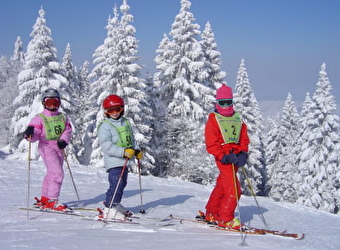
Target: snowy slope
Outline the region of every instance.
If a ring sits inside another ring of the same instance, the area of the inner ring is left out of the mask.
[[[83,220],[79,217],[43,213],[39,212],[30,212],[27,220],[27,212],[17,208],[26,207],[27,195],[27,161],[18,161],[6,160],[6,155],[0,152],[0,182],[1,196],[0,211],[1,215],[0,234],[1,249],[68,249],[98,249],[102,250],[109,249],[203,249],[240,249],[245,247],[239,246],[241,241],[239,233],[229,233],[212,229],[204,225],[195,224],[188,222],[181,224],[175,221],[175,225],[167,227],[156,227],[152,225],[132,225],[112,224],[105,226],[100,222]],[[305,239],[299,241],[294,239],[274,236],[256,236],[250,235],[246,237],[247,249],[309,249],[340,249],[339,231],[340,221],[340,216],[286,203],[277,203],[268,198],[258,197],[258,201],[270,228],[275,229],[306,233]],[[164,218],[171,214],[191,218],[195,216],[198,209],[203,209],[212,188],[196,184],[173,179],[164,179],[148,176],[142,176],[144,210],[148,212],[147,216],[151,217]],[[103,169],[95,169],[84,166],[71,164],[72,171],[79,194],[81,202],[84,206],[93,208],[100,207],[107,187],[107,176]],[[260,217],[253,197],[241,197],[241,220],[250,226],[264,227]],[[138,176],[130,174],[123,201],[124,205],[137,213],[141,208]],[[44,174],[44,167],[41,162],[33,161],[31,165],[31,192],[30,196],[33,204],[33,198],[40,195],[41,180]],[[60,200],[70,205],[76,204],[77,200],[67,167],[65,170],[65,179]]]

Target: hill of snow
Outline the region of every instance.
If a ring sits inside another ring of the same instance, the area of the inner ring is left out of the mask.
[[[19,161],[9,160],[5,153],[0,152],[0,185],[1,193],[0,214],[1,218],[0,231],[0,239],[1,249],[32,249],[37,250],[44,249],[98,249],[102,250],[109,249],[220,249],[240,249],[241,238],[239,233],[231,233],[212,229],[207,226],[188,222],[181,224],[177,221],[173,221],[174,225],[166,227],[157,227],[151,223],[132,225],[112,223],[105,226],[102,222],[84,220],[80,217],[29,211],[27,219],[27,211],[19,210],[19,207],[26,207],[27,201],[28,179],[28,161]],[[269,198],[257,197],[261,209],[266,219],[269,228],[297,233],[306,233],[305,239],[299,240],[268,235],[264,236],[248,235],[245,241],[247,245],[245,249],[278,249],[304,249],[309,250],[330,249],[340,249],[339,233],[340,216],[308,208],[287,203],[276,203]],[[147,217],[166,218],[171,214],[188,218],[194,218],[198,210],[203,209],[213,187],[200,185],[175,179],[166,179],[149,176],[142,176],[142,189],[143,207],[141,207],[141,201],[138,176],[130,173],[128,183],[122,203],[131,210],[137,213],[143,208],[147,211]],[[72,171],[82,205],[88,208],[94,208],[101,207],[108,186],[107,175],[103,169],[91,168],[84,166],[71,164]],[[243,222],[255,227],[265,227],[258,215],[258,209],[253,197],[242,196],[240,203],[241,218]],[[32,161],[30,175],[30,197],[33,204],[33,196],[40,196],[41,183],[45,170],[41,161]],[[65,166],[65,179],[60,200],[69,205],[77,205],[77,199],[71,179],[67,168]]]

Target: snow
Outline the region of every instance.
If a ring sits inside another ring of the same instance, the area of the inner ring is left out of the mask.
[[[260,208],[270,229],[286,230],[290,232],[306,234],[305,239],[301,240],[268,235],[264,236],[248,235],[245,241],[248,246],[240,246],[241,240],[240,234],[215,230],[205,225],[188,222],[181,224],[177,221],[173,221],[174,225],[166,227],[157,227],[149,223],[134,225],[121,224],[113,223],[105,226],[102,222],[84,220],[80,217],[45,213],[39,212],[19,210],[19,207],[27,207],[28,173],[28,162],[13,160],[4,152],[0,151],[0,185],[1,193],[0,214],[1,218],[0,227],[0,239],[1,249],[69,249],[89,249],[93,250],[118,249],[221,249],[284,249],[340,249],[339,232],[340,216],[290,203],[275,202],[269,198],[257,197]],[[194,218],[199,209],[203,209],[213,186],[205,186],[175,179],[168,179],[149,176],[141,176],[143,207],[141,205],[141,200],[138,175],[130,173],[122,204],[131,210],[137,213],[143,208],[147,211],[147,217],[166,218],[171,214],[188,218]],[[107,176],[104,169],[71,164],[72,173],[80,198],[81,204],[88,208],[102,207],[102,202],[108,185]],[[243,196],[240,201],[241,218],[244,223],[257,227],[264,227],[258,212],[254,197]],[[41,181],[45,172],[42,162],[38,161],[31,161],[30,168],[30,203],[35,196],[40,196]],[[65,165],[65,178],[60,198],[61,202],[70,205],[77,205],[77,198],[68,169]]]

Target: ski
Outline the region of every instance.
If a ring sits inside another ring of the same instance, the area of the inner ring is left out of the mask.
[[[145,221],[153,221],[162,223],[163,222],[168,222],[173,220],[169,217],[163,219],[151,217],[146,216],[145,213],[141,213],[140,215],[132,213],[133,214],[126,215],[126,218],[131,219]],[[100,213],[104,212],[99,208],[97,208],[96,211],[98,211]],[[90,211],[95,211],[91,209]]]
[[[203,224],[207,225],[211,228],[218,230],[231,232],[235,232],[248,234],[261,235],[266,235],[270,234],[272,235],[286,237],[290,237],[295,239],[300,240],[304,238],[305,234],[301,233],[289,233],[285,231],[272,230],[266,229],[261,229],[253,227],[248,226],[244,226],[241,230],[231,229],[220,227],[215,224],[209,223],[203,220],[197,220],[178,217],[171,214],[169,218],[180,221],[181,224],[186,221],[189,222]]]
[[[166,227],[175,225],[176,224],[172,223],[172,219],[170,222],[166,221],[158,220],[151,221],[140,219],[142,220],[136,219],[129,219],[129,217],[128,216],[126,220],[114,219],[98,219],[91,217],[86,217],[81,219],[86,220],[101,222],[105,224],[115,223],[128,224],[145,226],[149,226],[158,228],[161,227]]]
[[[81,214],[77,213],[72,210],[63,211],[59,211],[47,209],[33,208],[22,208],[22,207],[18,209],[22,210],[39,212],[50,213],[62,215],[69,215],[82,217],[86,217],[86,215]]]
[[[134,221],[130,219],[123,220],[121,219],[98,219],[94,217],[85,216],[85,217],[81,219],[86,220],[101,222],[105,224],[115,223],[126,224],[138,225],[141,224],[141,223]]]
[[[74,210],[60,211],[51,210],[36,208],[25,208],[21,207],[18,209],[22,210],[26,210],[37,212],[48,213],[61,215],[74,216],[81,217],[82,220],[85,220],[101,222],[106,224],[115,223],[126,224],[141,225],[139,224],[161,227],[165,227],[174,225],[171,220],[170,218],[160,219],[155,218],[143,217],[134,216],[128,217],[124,220],[120,219],[99,219],[94,216],[87,215],[75,212]],[[94,211],[98,211],[97,208],[96,210],[92,210]]]
[[[129,220],[135,222],[139,224],[155,226],[159,227],[170,226],[175,224],[170,223],[173,221],[169,218],[161,219],[156,218],[152,218],[144,216],[141,217],[133,215],[131,215],[126,217],[126,220]],[[100,214],[104,213],[103,212],[100,208],[97,209],[99,213]],[[104,217],[103,220],[103,221],[107,221]]]
[[[132,221],[132,219],[120,220],[122,219],[98,219],[93,216],[91,216],[75,212],[72,210],[68,210],[64,212],[62,211],[49,210],[36,208],[18,208],[21,210],[26,210],[37,212],[50,213],[54,214],[63,215],[73,216],[82,217],[83,220],[97,221],[102,222],[106,224],[111,223],[116,223],[135,224],[141,224],[138,222]]]
[[[97,211],[97,208],[91,208],[77,207],[70,207],[71,210],[75,210],[76,212],[76,210],[81,211]]]
[[[302,233],[289,233],[285,231],[272,230],[268,229],[262,229],[246,226],[243,229],[242,227],[242,231],[238,230],[234,230],[221,227],[220,227],[216,225],[211,225],[217,230],[232,231],[245,233],[247,234],[266,235],[270,234],[272,235],[285,237],[289,237],[293,238],[297,240],[301,240],[303,239],[305,235]]]
[[[174,221],[169,217],[163,219],[151,217],[141,216],[133,216],[127,218],[132,218],[137,221],[140,222],[141,222],[141,224],[155,225],[160,227],[164,227],[176,225],[172,222]]]

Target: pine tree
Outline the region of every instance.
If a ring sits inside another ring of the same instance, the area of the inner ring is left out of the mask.
[[[77,80],[77,75],[76,68],[73,63],[72,60],[72,56],[71,47],[69,43],[67,43],[67,44],[61,65],[61,69],[64,75],[68,81],[73,94],[73,100],[78,100],[79,86]]]
[[[0,126],[0,133],[2,134],[2,138],[3,146],[10,144],[10,133],[9,133],[11,121],[14,112],[14,108],[12,104],[14,99],[18,96],[18,92],[17,75],[23,68],[25,57],[23,50],[23,44],[20,37],[18,36],[14,46],[14,50],[12,55],[9,59],[5,56],[0,57],[0,94],[0,115],[1,119]]]
[[[154,173],[157,176],[166,176],[166,167],[161,165],[163,161],[164,166],[166,161],[161,159],[166,159],[167,155],[166,148],[164,144],[164,136],[166,132],[165,119],[166,110],[166,106],[170,99],[166,94],[168,84],[173,77],[173,73],[172,73],[175,69],[174,65],[171,65],[171,60],[174,56],[174,53],[171,49],[172,45],[169,45],[172,43],[166,33],[164,34],[162,39],[156,52],[157,54],[155,58],[156,67],[157,71],[153,77],[153,89],[152,93],[154,97],[152,101],[154,109],[155,118],[154,129],[154,135],[151,141],[152,145],[156,158],[156,164],[158,167]]]
[[[306,121],[309,133],[306,135],[306,139],[301,146],[301,153],[298,158],[299,160],[299,167],[302,182],[299,191],[299,197],[296,203],[335,213],[339,211],[339,196],[336,195],[339,193],[339,155],[340,149],[339,126],[339,117],[335,114],[336,106],[333,95],[331,93],[332,88],[326,72],[326,65],[322,64],[319,74],[319,79],[316,86],[316,90],[313,96],[313,101],[310,107],[310,112],[307,114]]]
[[[13,54],[11,58],[12,61],[16,62],[17,65],[18,63],[20,68],[23,67],[25,59],[25,54],[23,50],[23,43],[20,36],[18,36],[16,41],[15,44],[15,48]]]
[[[20,63],[17,61],[10,58],[10,59],[5,56],[0,56],[0,118],[1,116],[0,125],[0,132],[2,136],[2,140],[0,144],[3,146],[7,145],[11,141],[10,138],[9,133],[11,121],[14,112],[13,101],[18,94],[17,73],[20,69]]]
[[[297,198],[296,190],[294,188],[294,184],[293,177],[297,174],[297,169],[295,165],[296,155],[292,154],[297,144],[296,140],[298,135],[299,127],[299,115],[294,102],[292,101],[292,97],[289,92],[282,111],[280,131],[281,135],[282,135],[280,140],[282,149],[280,160],[281,161],[277,162],[275,168],[270,177],[271,190],[269,194],[274,200],[281,201],[295,202]]]
[[[158,50],[159,55],[156,58],[158,72],[154,76],[155,87],[157,88],[156,93],[162,102],[158,104],[163,112],[158,113],[156,129],[162,128],[156,132],[158,142],[161,147],[157,159],[158,159],[159,175],[180,176],[185,179],[189,179],[200,182],[199,173],[193,171],[193,168],[205,167],[204,162],[205,154],[203,144],[204,146],[203,124],[208,115],[208,111],[212,109],[212,104],[214,100],[213,91],[207,84],[209,74],[206,67],[206,63],[203,51],[199,40],[200,36],[200,28],[198,24],[194,23],[195,20],[193,15],[190,11],[191,2],[187,0],[181,0],[181,6],[179,14],[176,17],[169,34],[171,38],[164,36],[162,41]]]
[[[207,82],[207,86],[215,90],[221,86],[221,84],[226,84],[225,79],[227,73],[221,70],[221,53],[217,50],[217,45],[213,31],[209,22],[207,22],[203,31],[201,35],[202,39],[201,44],[206,61],[206,67],[209,75],[206,81]]]
[[[77,76],[79,92],[79,97],[80,101],[84,101],[83,99],[88,97],[90,92],[89,70],[89,66],[91,64],[87,61],[85,61],[79,69]]]
[[[244,169],[246,171],[248,178],[255,193],[263,195],[264,187],[264,174],[265,176],[263,134],[264,130],[263,121],[259,106],[259,105],[251,88],[247,71],[245,65],[243,58],[242,60],[237,75],[234,97],[234,102],[235,110],[241,114],[242,119],[248,127],[248,135],[251,143],[249,145],[249,157],[246,165]],[[240,174],[240,180],[245,194],[251,195],[251,190],[245,186],[247,186],[246,176],[244,174]]]
[[[84,163],[96,166],[104,166],[102,154],[96,133],[96,129],[97,127],[103,119],[104,115],[102,109],[102,102],[106,96],[116,93],[116,78],[114,74],[109,71],[110,67],[115,61],[116,54],[115,47],[118,41],[119,19],[117,7],[114,7],[114,17],[112,18],[109,16],[106,28],[107,30],[107,36],[105,39],[103,44],[96,49],[93,55],[94,61],[93,59],[94,66],[88,77],[92,82],[90,86],[90,98],[91,102],[90,109],[84,117],[84,126],[86,129],[86,133],[83,138],[83,143],[84,147],[81,153],[81,157]]]
[[[299,170],[293,178],[294,180],[294,187],[297,193],[298,197],[304,196],[305,195],[300,193],[300,190],[308,190],[308,186],[305,186],[303,179],[308,175],[308,171],[307,171],[302,167],[304,160],[306,152],[310,152],[308,148],[305,147],[309,145],[305,143],[308,139],[311,132],[310,128],[308,125],[308,115],[311,111],[312,103],[313,101],[310,96],[309,92],[307,92],[302,108],[301,112],[300,121],[299,120],[300,125],[299,134],[298,134],[296,146],[292,153],[294,155],[296,155],[296,160],[295,164]],[[307,156],[311,158],[311,155]]]
[[[61,93],[62,104],[61,111],[68,113],[71,108],[70,102],[71,100],[70,89],[66,78],[61,74],[60,65],[57,59],[56,52],[51,35],[51,30],[46,26],[45,11],[41,8],[39,11],[39,15],[33,27],[33,30],[30,35],[32,39],[29,43],[27,49],[24,68],[18,75],[19,94],[15,99],[13,103],[15,110],[11,127],[12,140],[10,145],[12,149],[18,148],[18,152],[27,152],[27,144],[23,138],[22,134],[26,128],[30,120],[38,113],[42,111],[41,96],[42,91],[50,87],[57,89]],[[33,144],[34,146],[32,150],[32,159],[36,159],[38,156],[36,144]]]
[[[79,70],[77,77],[78,86],[79,90],[78,99],[78,106],[77,110],[80,115],[77,118],[76,123],[78,127],[78,136],[76,136],[76,139],[78,147],[77,155],[78,159],[81,164],[87,164],[89,161],[89,157],[92,151],[86,151],[90,148],[86,146],[92,143],[91,142],[86,131],[86,126],[83,125],[87,123],[85,118],[90,111],[91,108],[90,93],[89,66],[89,62],[85,61]]]
[[[93,110],[90,115],[92,123],[89,125],[91,135],[94,140],[92,147],[91,163],[99,161],[102,157],[98,141],[94,134],[94,130],[101,121],[103,116],[101,105],[105,97],[112,94],[116,94],[122,97],[125,103],[125,114],[129,119],[134,130],[135,136],[138,143],[145,152],[143,162],[145,168],[153,168],[152,160],[153,162],[152,152],[148,151],[152,132],[151,128],[152,118],[152,110],[145,100],[145,94],[143,91],[146,87],[143,79],[139,78],[141,67],[136,61],[140,58],[137,55],[138,49],[137,40],[135,37],[135,29],[131,23],[133,22],[133,16],[128,13],[130,8],[127,4],[127,0],[124,0],[120,8],[122,15],[120,20],[117,8],[114,8],[114,17],[109,19],[107,27],[108,33],[103,45],[98,48],[94,55],[96,65],[89,77],[96,78],[92,86],[92,91],[91,100],[95,100]]]
[[[145,89],[146,87],[144,79],[140,78],[140,72],[142,67],[136,62],[139,60],[138,53],[138,41],[135,36],[136,30],[132,24],[133,22],[133,15],[129,14],[130,6],[128,5],[126,0],[123,0],[123,4],[119,7],[122,14],[120,25],[120,38],[117,45],[119,54],[118,55],[121,61],[121,62],[118,66],[123,69],[120,73],[119,80],[117,87],[117,94],[121,96],[125,100],[127,109],[126,110],[126,116],[130,118],[131,125],[132,125],[137,142],[144,152],[143,165],[145,169],[151,170],[154,166],[152,162],[154,161],[153,153],[150,149],[149,143],[151,139],[153,131],[151,129],[151,125],[153,122],[153,113],[150,105],[146,100]],[[135,173],[138,169],[134,169]]]
[[[273,119],[269,117],[268,120],[268,128],[265,146],[265,152],[266,168],[267,172],[266,177],[264,195],[268,196],[272,187],[270,182],[268,180],[274,175],[277,168],[277,165],[281,158],[282,154],[281,136],[280,129],[279,117],[276,117],[276,119]]]
[[[68,42],[67,44],[61,65],[61,71],[63,75],[67,80],[71,95],[71,112],[68,113],[69,118],[71,121],[73,130],[72,137],[72,143],[68,146],[67,150],[73,153],[69,154],[69,159],[74,162],[78,162],[78,151],[81,150],[81,138],[82,134],[78,132],[80,131],[79,127],[83,124],[81,123],[77,123],[78,115],[82,113],[81,107],[79,105],[80,100],[79,97],[79,86],[77,78],[77,72],[76,68],[73,63],[72,58],[71,46]]]

